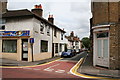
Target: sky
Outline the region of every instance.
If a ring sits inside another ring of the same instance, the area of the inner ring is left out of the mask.
[[[84,37],[89,37],[90,31],[89,29],[90,27],[89,19],[92,17],[91,12],[91,3],[90,1],[92,0],[8,0],[8,9],[11,10],[28,9],[30,10],[34,8],[34,5],[38,5],[41,4],[43,8],[43,18],[47,19],[49,14],[53,15],[54,17],[54,24],[60,28],[65,30],[67,32],[66,35],[69,35],[71,31],[74,31],[75,35],[77,35],[81,40]]]

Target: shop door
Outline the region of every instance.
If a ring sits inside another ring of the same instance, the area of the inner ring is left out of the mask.
[[[27,61],[28,59],[28,39],[23,39],[22,42],[22,60],[23,60]]]
[[[109,47],[108,41],[109,43],[108,38],[104,38],[102,39],[97,39],[97,65],[105,67],[109,67],[109,48],[108,45]]]

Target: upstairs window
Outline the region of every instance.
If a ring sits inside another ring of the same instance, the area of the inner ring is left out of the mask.
[[[47,35],[51,36],[50,35],[50,26],[47,26]]]
[[[0,30],[4,30],[5,28],[5,20],[4,19],[0,19]]]
[[[40,27],[40,31],[43,35],[44,31],[44,26],[43,22],[41,22]]]
[[[61,40],[63,40],[63,35],[65,34],[61,32]]]
[[[57,37],[57,29],[54,29],[54,36]]]

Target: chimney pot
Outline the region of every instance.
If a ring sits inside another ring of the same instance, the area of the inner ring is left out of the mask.
[[[42,17],[43,12],[41,3],[40,5],[35,5],[34,7],[36,8],[32,9],[32,11],[33,13],[37,15]]]

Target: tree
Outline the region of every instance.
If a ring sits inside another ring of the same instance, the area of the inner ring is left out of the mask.
[[[90,46],[90,39],[88,37],[84,37],[83,39],[82,37],[82,48],[88,48],[89,50]]]

